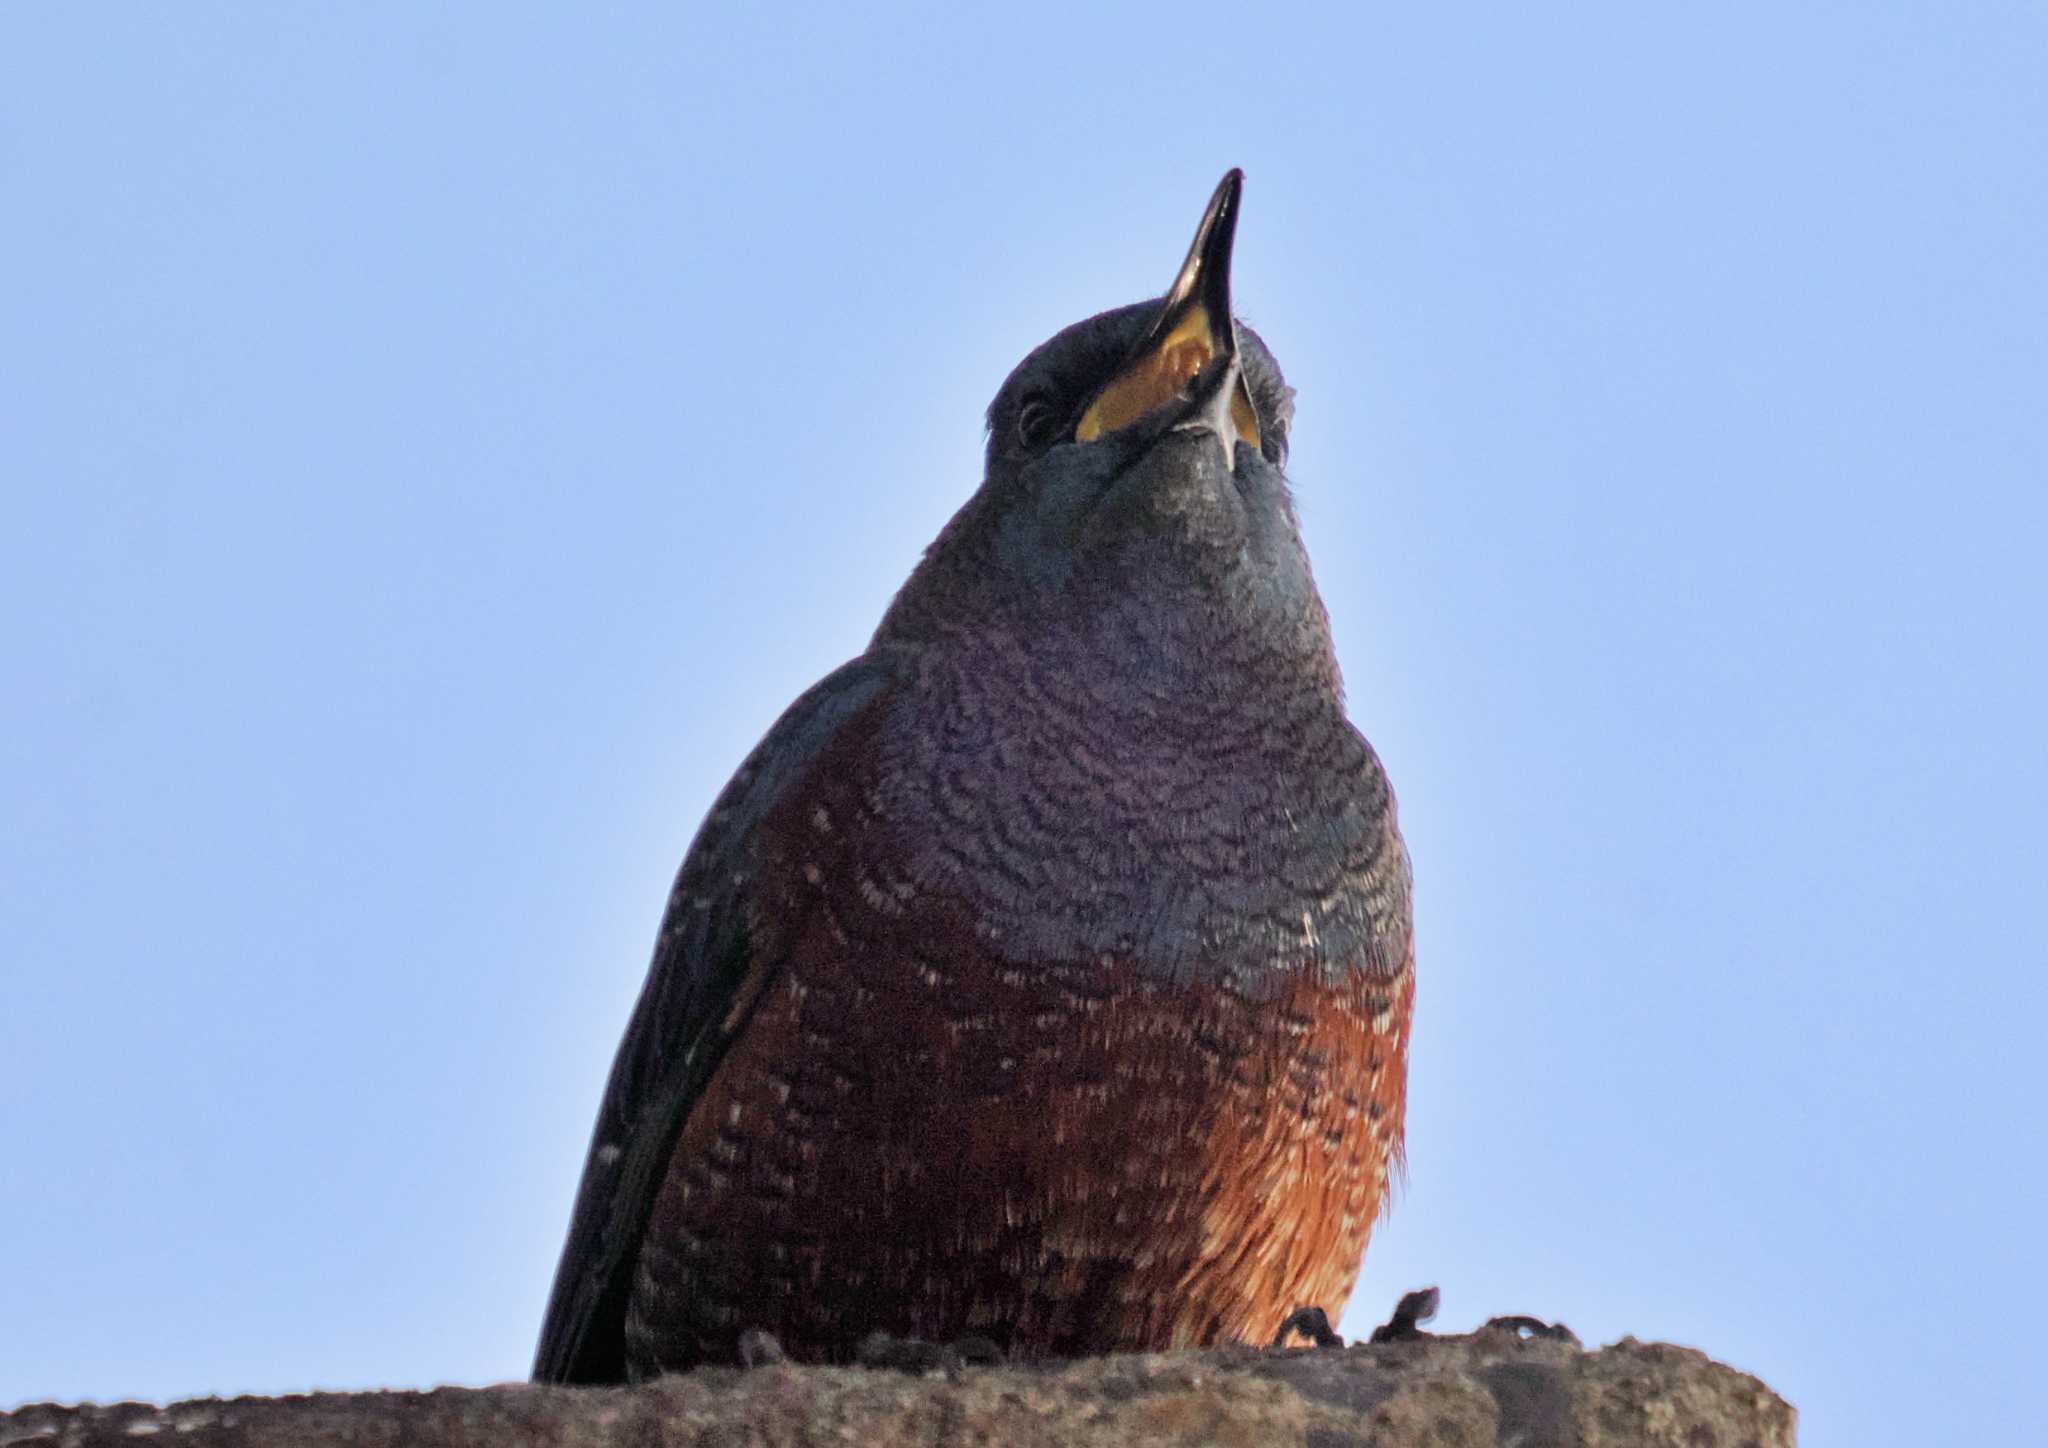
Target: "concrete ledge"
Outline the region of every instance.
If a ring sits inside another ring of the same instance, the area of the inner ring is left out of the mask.
[[[890,1371],[792,1366],[704,1370],[627,1388],[498,1387],[192,1400],[174,1405],[30,1405],[0,1416],[0,1448],[268,1448],[272,1445],[421,1445],[425,1448],[521,1448],[525,1445],[878,1445],[1001,1444],[1023,1448],[1166,1444],[1300,1445],[1304,1448],[1563,1448],[1788,1448],[1795,1442],[1795,1411],[1761,1382],[1690,1349],[1628,1338],[1593,1352],[1568,1341],[1495,1330],[1335,1349],[1225,1349],[1158,1355],[1133,1355],[915,1377]]]

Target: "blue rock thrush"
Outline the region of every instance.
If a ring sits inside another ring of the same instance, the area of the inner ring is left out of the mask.
[[[798,1360],[845,1361],[870,1331],[929,1339],[984,1337],[1024,1357],[1263,1340],[1299,1305],[1342,1307],[1401,1150],[1413,977],[1410,869],[1382,765],[1346,715],[1328,628],[1283,477],[1293,394],[1263,342],[1231,313],[1228,272],[1243,178],[1226,175],[1166,296],[1069,326],[1021,362],[989,407],[985,480],[927,551],[862,654],[807,691],[778,721],[717,800],[681,867],[601,1108],[534,1366],[538,1381],[614,1382],[733,1357],[742,1331],[765,1328]]]

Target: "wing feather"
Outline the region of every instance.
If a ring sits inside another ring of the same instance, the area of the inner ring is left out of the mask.
[[[539,1340],[532,1377],[538,1382],[616,1382],[625,1379],[624,1324],[640,1243],[679,1131],[732,1042],[744,1032],[754,999],[742,995],[753,960],[746,928],[753,836],[761,823],[850,719],[875,703],[892,678],[885,661],[869,655],[845,665],[801,696],[782,716],[721,793],[686,856],[670,895],[648,975],[611,1070]]]

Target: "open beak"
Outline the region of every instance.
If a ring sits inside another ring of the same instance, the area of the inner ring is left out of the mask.
[[[1236,442],[1260,445],[1259,422],[1241,371],[1229,293],[1231,255],[1243,181],[1242,171],[1234,168],[1225,175],[1212,196],[1185,259],[1165,297],[1157,319],[1112,380],[1094,397],[1075,427],[1074,440],[1085,443],[1173,404],[1187,408],[1187,416],[1175,426],[1207,428],[1217,433],[1234,470]]]

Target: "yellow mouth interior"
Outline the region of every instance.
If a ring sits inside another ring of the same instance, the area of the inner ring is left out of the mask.
[[[1184,398],[1189,384],[1214,357],[1213,333],[1206,308],[1197,304],[1149,351],[1126,368],[1097,395],[1075,428],[1074,439],[1084,443],[1130,424],[1153,410]],[[1240,438],[1258,446],[1260,438],[1256,415],[1240,377],[1232,403],[1232,421]]]

